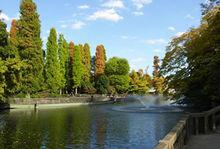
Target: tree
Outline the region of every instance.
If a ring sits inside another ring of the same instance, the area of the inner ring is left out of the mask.
[[[20,58],[18,51],[18,36],[17,38],[18,30],[17,21],[14,19],[13,19],[11,24],[10,35],[9,43],[10,45],[10,57],[15,57],[13,58],[17,57],[15,58]]]
[[[91,77],[91,63],[92,59],[91,61],[90,47],[88,43],[85,43],[83,47],[82,47],[83,52],[81,52],[82,54],[83,72],[82,85],[82,91],[85,93],[93,93],[95,92],[95,88],[94,88],[92,83],[91,82],[92,78]]]
[[[211,107],[220,104],[220,88],[219,90],[220,78],[219,76],[220,72],[219,68],[220,66],[220,55],[219,51],[220,47],[220,37],[219,33],[220,29],[220,6],[215,6],[217,7],[212,8],[208,13],[204,15],[202,19],[201,24],[198,28],[194,28],[189,31],[180,37],[173,39],[167,50],[166,56],[163,61],[162,69],[162,73],[166,75],[166,79],[168,83],[167,89],[173,90],[174,96],[177,99],[182,98],[184,103],[189,103],[195,106],[200,107]]]
[[[206,0],[205,2],[201,4],[202,10],[202,14],[205,15],[211,10],[215,7],[219,5],[220,5],[220,0]]]
[[[108,93],[109,81],[108,77],[106,75],[102,75],[98,77],[96,81],[95,88],[96,86],[97,93],[102,94],[107,94]]]
[[[114,57],[112,58],[111,58],[107,61],[105,69],[105,73],[108,77],[110,82],[110,86],[114,87],[118,93],[122,93],[126,92],[129,86],[129,70],[130,68],[127,60],[125,59]]]
[[[69,44],[69,54],[68,59],[67,74],[67,89],[69,93],[72,93],[73,83],[73,59],[74,47],[74,43],[71,41]]]
[[[73,77],[73,87],[75,90],[75,94],[79,93],[77,91],[77,89],[81,86],[82,80],[83,71],[82,73],[83,66],[81,58],[81,55],[79,46],[75,46],[74,48],[73,57],[72,69]]]
[[[106,59],[104,46],[102,45],[98,45],[96,49],[95,66],[95,75],[98,76],[104,74],[105,66],[105,59]]]
[[[6,85],[5,80],[5,73],[7,69],[7,67],[5,65],[5,60],[7,59],[8,55],[7,46],[8,48],[8,34],[6,29],[7,27],[6,23],[3,22],[3,20],[0,20],[0,100],[2,100],[4,95]],[[0,13],[1,15],[1,10]]]
[[[4,22],[0,20],[0,58],[1,56],[2,60],[6,60],[9,56],[8,47],[8,36],[7,29],[6,31],[7,26]]]
[[[162,94],[164,90],[164,78],[161,76],[159,76],[159,67],[160,67],[159,65],[160,61],[158,56],[154,56],[153,67],[154,67],[153,76],[152,84],[155,90],[155,93],[158,94]]]
[[[0,57],[0,101],[3,100],[5,88],[6,86],[5,80],[5,76],[4,73],[6,72],[7,68],[4,63],[4,62]]]
[[[68,65],[68,44],[63,35],[61,34],[59,35],[58,44],[58,52],[59,58],[60,68],[61,84],[61,88],[64,92],[64,89],[67,85],[67,71],[68,67],[67,69]]]
[[[57,38],[57,34],[55,28],[53,28],[50,30],[50,34],[48,38],[47,45],[46,67],[46,82],[51,93],[56,93],[60,88],[61,90],[61,76],[60,65],[58,59],[58,49]]]
[[[149,75],[148,74],[144,74],[142,69],[137,72],[133,70],[130,74],[129,77],[130,75],[130,84],[129,91],[130,93],[141,94],[146,94],[147,92],[150,88],[151,80]]]
[[[40,36],[40,27],[41,27],[36,5],[32,0],[23,0],[21,1],[20,10],[20,18],[18,21],[18,28],[19,28],[17,36],[18,36],[19,45],[18,48],[21,59],[22,60],[27,62],[28,67],[23,71],[22,72],[22,77],[23,75],[22,82],[23,92],[27,93],[28,95],[33,92],[36,92],[40,90],[44,81],[43,74],[43,68],[44,66],[43,61],[43,57],[42,42]]]
[[[16,29],[12,29],[14,28],[14,25],[12,23],[12,28],[10,34],[10,39],[8,38],[8,34],[6,30],[6,26],[4,22],[0,21],[0,43],[1,63],[1,69],[2,67],[1,76],[1,81],[2,85],[0,88],[2,88],[0,94],[4,94],[5,97],[11,95],[16,92],[19,92],[20,88],[21,73],[20,72],[24,66],[24,65],[20,60],[17,51],[17,44]],[[4,87],[4,91],[3,88],[1,87]]]
[[[83,79],[86,83],[86,84],[90,82],[91,74],[91,60],[90,47],[88,43],[86,43],[86,45],[85,43],[83,47],[84,53],[84,55],[83,60],[84,58],[83,62],[85,69],[84,77]]]

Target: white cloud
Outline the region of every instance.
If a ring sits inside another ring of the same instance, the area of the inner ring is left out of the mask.
[[[92,21],[100,19],[116,22],[118,22],[118,21],[123,19],[123,17],[118,14],[114,9],[107,9],[105,10],[100,10],[95,12],[87,18],[89,19],[87,20],[94,20]]]
[[[10,19],[5,13],[1,12],[0,15],[0,19],[2,19],[6,21],[9,21]]]
[[[175,36],[179,37],[185,33],[186,32],[177,32]]]
[[[89,9],[91,7],[89,5],[86,4],[78,6],[79,9]]]
[[[75,21],[72,25],[72,29],[80,29],[87,24],[83,23],[85,22],[79,21]]]
[[[184,17],[187,19],[193,20],[195,18],[190,14],[188,14]]]
[[[152,45],[162,44],[166,44],[167,43],[165,39],[161,38],[157,39],[150,39],[143,41],[146,43]]]
[[[167,30],[174,31],[176,30],[175,27],[171,26],[167,28],[169,29]]]
[[[136,16],[140,16],[144,15],[144,13],[140,11],[135,11],[131,13],[134,14]]]
[[[153,2],[153,0],[132,0],[133,4],[135,5],[138,10],[144,7],[144,6],[149,4]]]
[[[121,0],[109,0],[101,5],[104,7],[111,8],[124,8],[125,7],[123,1]]]

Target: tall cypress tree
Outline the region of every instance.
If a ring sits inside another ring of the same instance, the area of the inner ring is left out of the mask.
[[[68,44],[63,35],[61,34],[60,33],[58,41],[58,45],[59,49],[58,47],[59,59],[60,67],[61,83],[61,87],[63,91],[67,84],[67,71],[68,55]]]
[[[36,5],[32,0],[23,0],[21,1],[20,10],[20,18],[18,22],[18,26],[19,30],[18,29],[19,48],[19,52],[21,59],[22,60],[27,62],[28,66],[25,71],[22,72],[23,77],[23,81],[22,88],[23,86],[23,91],[29,94],[30,93],[39,91],[41,89],[43,81],[43,58],[42,41],[40,37],[40,29],[41,27]]]
[[[73,59],[74,47],[74,43],[71,41],[69,44],[69,54],[68,59],[67,74],[67,87],[68,93],[72,93],[73,83]]]
[[[16,58],[20,57],[18,53],[18,40],[17,36],[18,30],[17,22],[14,18],[14,20],[12,20],[10,32],[10,37],[9,41],[10,47],[10,57],[16,57]]]
[[[73,82],[74,86],[73,87],[75,90],[75,94],[77,94],[77,91],[78,89],[81,85],[82,81],[82,77],[83,73],[82,70],[83,66],[82,62],[80,49],[79,46],[75,46],[74,48],[73,59]]]
[[[50,31],[50,34],[48,38],[47,44],[47,48],[46,65],[46,82],[48,86],[48,88],[52,93],[56,93],[61,87],[61,81],[60,66],[58,58],[58,52],[57,35],[56,31],[53,27]]]
[[[83,62],[85,70],[84,74],[83,79],[84,80],[86,84],[90,83],[91,73],[91,60],[90,47],[88,43],[86,43],[86,45],[85,43],[83,47],[84,53],[84,58],[83,56],[84,61]]]
[[[95,66],[95,74],[98,78],[98,76],[104,74],[105,64],[105,59],[106,59],[104,46],[102,45],[98,45],[96,49]]]

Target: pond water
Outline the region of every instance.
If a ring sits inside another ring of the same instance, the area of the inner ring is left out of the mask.
[[[157,144],[159,140],[163,138],[181,117],[182,113],[176,113],[162,112],[158,113],[150,112],[123,112],[115,110],[115,108],[130,105],[126,103],[126,104],[93,105],[75,106],[74,107],[50,109],[26,110],[13,110],[6,112],[0,114],[0,149],[36,149],[40,148],[43,149],[47,148],[52,149],[60,149],[65,148],[69,149],[73,148],[88,149],[86,148],[97,149],[119,149],[129,148],[134,149],[151,149]]]

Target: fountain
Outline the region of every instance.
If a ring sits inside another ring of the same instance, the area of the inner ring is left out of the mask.
[[[141,112],[148,113],[173,113],[180,112],[184,111],[182,110],[176,106],[171,105],[170,102],[170,101],[165,100],[163,96],[157,95],[152,95],[142,96],[134,95],[126,98],[127,101],[133,101],[132,104],[129,104],[125,106],[114,107],[113,110],[123,112],[138,112],[143,113]]]

